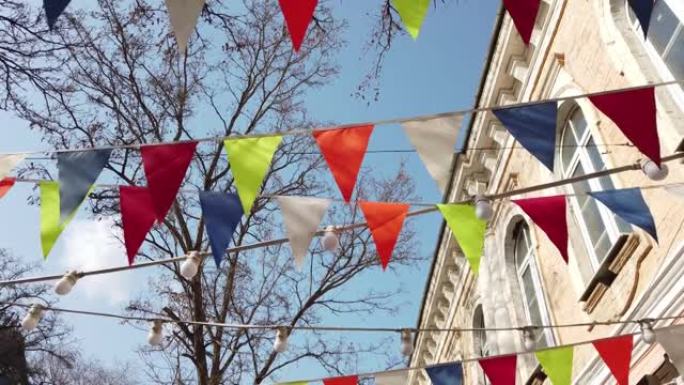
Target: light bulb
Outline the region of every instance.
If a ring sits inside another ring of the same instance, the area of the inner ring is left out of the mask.
[[[475,210],[477,218],[484,220],[490,220],[493,214],[493,210],[491,202],[489,199],[483,196],[477,196],[475,199]]]
[[[333,252],[337,250],[339,246],[339,237],[336,228],[333,226],[329,226],[325,229],[325,233],[322,239],[322,245],[325,250]]]
[[[185,261],[181,265],[180,269],[180,273],[185,279],[189,280],[193,279],[197,274],[199,270],[199,266],[201,262],[201,257],[197,251],[190,251],[187,255]]]
[[[644,343],[648,344],[652,344],[657,341],[656,340],[656,335],[650,322],[643,322],[640,324],[641,328],[641,338]]]
[[[286,327],[278,327],[276,330],[276,337],[274,343],[273,350],[278,353],[282,353],[286,351],[288,347],[288,338],[291,331]]]
[[[41,305],[33,304],[29,309],[25,317],[22,321],[21,326],[25,331],[30,331],[35,329],[38,325],[43,316],[43,308]]]
[[[69,294],[77,282],[79,278],[77,271],[70,271],[63,276],[55,285],[54,289],[56,294],[63,296]]]
[[[647,177],[653,181],[659,181],[663,180],[667,177],[669,173],[669,169],[666,164],[661,164],[660,168],[655,162],[650,160],[646,160],[641,162],[641,168],[644,173]]]
[[[152,346],[161,346],[163,341],[163,337],[162,322],[157,320],[153,322],[150,328],[147,339],[148,343]]]
[[[405,356],[410,356],[413,352],[414,347],[413,344],[413,336],[411,330],[405,329],[401,331],[401,353]]]
[[[534,350],[536,346],[536,335],[534,328],[531,327],[523,328],[524,346],[525,351],[530,352]]]

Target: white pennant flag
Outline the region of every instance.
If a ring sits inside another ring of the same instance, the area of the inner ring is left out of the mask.
[[[308,251],[309,246],[331,202],[330,200],[324,199],[304,197],[293,197],[277,196],[277,200],[281,210],[286,230],[297,268],[301,268]]]
[[[189,39],[196,26],[200,14],[204,6],[205,0],[166,0],[167,9],[169,14],[171,25],[181,54],[185,53]]]
[[[661,345],[666,352],[682,378],[684,379],[684,325],[680,325],[678,326],[670,327],[662,329],[657,329],[655,330],[657,342]]]
[[[455,146],[459,135],[462,119],[462,115],[450,115],[450,116],[404,122],[402,126],[406,134],[418,153],[425,166],[430,174],[437,183],[441,192],[444,193],[449,183],[450,169]]]
[[[12,155],[0,155],[0,180],[8,176],[10,173],[26,156],[25,154],[14,154]]]
[[[407,385],[408,379],[408,371],[399,371],[382,373],[375,375],[375,385]]]

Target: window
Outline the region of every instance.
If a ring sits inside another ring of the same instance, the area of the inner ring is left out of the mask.
[[[571,188],[576,195],[571,198],[571,209],[576,218],[580,228],[589,259],[588,264],[579,263],[585,281],[589,282],[606,258],[620,235],[631,231],[631,227],[615,216],[607,209],[584,193],[588,191],[610,190],[616,188],[608,175],[604,177],[576,183]],[[579,107],[574,107],[563,129],[561,139],[561,157],[563,178],[573,177],[604,170],[606,167],[583,113]]]
[[[522,221],[515,226],[513,235],[514,245],[513,251],[519,286],[524,299],[525,310],[528,321],[530,325],[544,325],[549,324],[546,309],[543,298],[541,281],[536,266],[529,228],[525,222]],[[540,347],[546,346],[550,346],[553,340],[552,331],[549,329],[544,329],[537,342]]]
[[[649,26],[646,47],[648,52],[662,76],[666,80],[684,79],[684,3],[680,0],[660,0],[655,3]],[[643,39],[643,32],[639,23],[631,8],[627,5],[630,20],[636,33]]]
[[[476,356],[484,357],[489,356],[486,331],[482,330],[475,330],[473,334],[474,352]],[[478,305],[475,309],[473,319],[473,329],[483,329],[486,327],[482,305]],[[490,384],[483,370],[478,368],[478,384],[488,385]]]

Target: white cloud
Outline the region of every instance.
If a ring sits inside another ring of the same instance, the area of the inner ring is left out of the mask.
[[[121,232],[114,224],[113,219],[106,218],[99,220],[73,220],[62,235],[61,250],[56,258],[60,266],[67,270],[87,271],[120,266],[128,264],[123,246],[116,237]],[[80,280],[73,293],[79,296],[83,295],[87,300],[103,300],[112,305],[117,305],[129,300],[132,293],[135,278],[130,271],[87,277]]]

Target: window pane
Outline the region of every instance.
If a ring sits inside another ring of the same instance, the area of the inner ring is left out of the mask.
[[[528,267],[523,274],[522,279],[524,287],[525,296],[528,307],[530,319],[531,324],[535,325],[539,325],[543,324],[540,311],[539,304],[534,284],[532,278],[532,273],[530,268]]]
[[[655,48],[658,53],[662,56],[676,29],[679,23],[679,21],[665,1],[657,1],[655,4],[649,27],[648,38]]]
[[[581,140],[584,136],[588,128],[587,122],[580,108],[576,108],[571,119],[575,130],[575,134],[578,140]]]
[[[561,156],[563,168],[565,172],[569,171],[571,166],[571,162],[575,154],[578,150],[577,146],[577,142],[570,124],[566,124],[566,125],[563,131],[561,152]]]
[[[675,79],[684,79],[684,28],[680,28],[671,48],[666,57],[665,61],[672,74]]]
[[[529,251],[528,242],[528,229],[526,225],[520,224],[516,235],[515,248],[515,258],[518,269],[521,266],[526,258]]]

